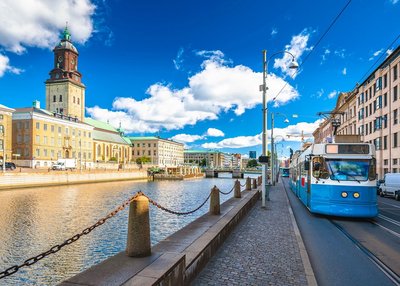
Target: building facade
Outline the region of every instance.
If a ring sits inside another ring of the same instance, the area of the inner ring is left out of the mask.
[[[376,151],[377,169],[378,178],[382,178],[385,173],[392,172],[396,173],[400,171],[400,99],[400,80],[399,76],[400,70],[400,45],[367,77],[365,81],[357,85],[355,89],[350,92],[341,94],[338,98],[337,104],[334,110],[336,114],[333,119],[340,119],[340,125],[337,130],[337,135],[359,135],[362,142],[374,143]],[[323,132],[333,127],[326,127],[332,125],[332,117],[323,123],[325,127],[321,129],[322,125],[314,132],[315,142],[323,142],[325,138]]]
[[[12,160],[12,114],[15,110],[0,104],[0,159],[0,163],[3,164],[3,160],[4,161]]]
[[[150,159],[150,164],[162,167],[170,167],[183,165],[184,161],[184,144],[170,140],[164,139],[157,137],[128,137],[132,144],[132,161],[136,161],[137,159],[142,157],[146,157]]]
[[[207,168],[231,168],[233,163],[233,155],[217,151],[203,150],[184,150],[184,162],[187,164],[193,164],[200,165],[204,162]]]
[[[60,158],[71,158],[76,159],[77,168],[93,161],[93,150],[92,152],[93,140],[92,135],[93,127],[87,124],[82,123],[74,118],[53,113],[41,108],[36,100],[33,107],[29,108],[17,108],[13,115],[12,121],[13,123],[13,152],[19,156],[16,161],[19,166],[30,167],[49,167]]]

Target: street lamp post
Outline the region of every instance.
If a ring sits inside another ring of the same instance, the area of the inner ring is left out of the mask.
[[[268,64],[269,60],[274,56],[281,53],[286,53],[292,56],[292,62],[289,68],[293,69],[297,69],[298,65],[295,61],[295,57],[290,52],[286,51],[280,51],[275,53],[271,55],[267,62],[267,51],[263,49],[263,84],[261,88],[263,92],[263,106],[262,110],[263,116],[262,142],[262,155],[263,157],[267,156],[267,115],[268,109],[266,97],[266,91],[269,89],[266,85],[266,80]],[[262,166],[262,178],[263,176],[262,183],[263,181],[262,188],[262,207],[265,208],[265,201],[269,199],[269,194],[267,178],[268,164],[266,161]]]

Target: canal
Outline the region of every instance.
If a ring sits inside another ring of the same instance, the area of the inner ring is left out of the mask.
[[[150,182],[144,181],[103,183],[50,187],[8,190],[0,191],[0,272],[12,266],[21,264],[28,258],[39,254],[62,242],[81,231],[109,213],[138,191],[142,191],[151,198],[165,207],[178,211],[189,211],[200,205],[207,197],[211,188],[215,185],[222,191],[227,192],[232,189],[234,182],[230,174],[222,174],[222,178],[208,179],[199,179],[180,181],[162,181]],[[28,267],[22,267],[16,274],[0,280],[0,285],[54,285],[125,249],[126,244],[128,207],[104,224],[70,245],[66,246],[60,251]],[[209,207],[209,201],[201,209],[194,213],[186,216],[178,216],[170,214],[150,206],[151,240],[153,245],[207,212]],[[228,195],[220,195],[221,203],[232,197],[232,193]],[[241,180],[242,185],[246,180]]]

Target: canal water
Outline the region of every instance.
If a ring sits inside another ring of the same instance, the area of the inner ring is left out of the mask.
[[[234,182],[230,174],[222,174],[222,178],[208,179],[199,179],[180,181],[163,181],[149,182],[145,181],[102,183],[78,185],[21,189],[0,191],[0,272],[14,265],[19,265],[29,258],[48,250],[53,246],[59,244],[81,231],[109,213],[138,191],[142,191],[151,198],[160,204],[170,209],[182,212],[194,209],[202,203],[207,197],[211,188],[215,185],[222,191],[227,192],[232,189]],[[21,268],[18,272],[6,278],[0,280],[0,285],[54,285],[96,264],[117,253],[125,250],[127,234],[127,227],[128,207],[104,224],[70,245],[65,246],[62,250],[45,258],[33,265]],[[208,211],[209,201],[201,209],[194,213],[186,216],[175,216],[150,205],[151,238],[152,246]],[[220,194],[221,203],[232,197],[233,193],[227,195]],[[243,185],[245,180],[240,180]]]

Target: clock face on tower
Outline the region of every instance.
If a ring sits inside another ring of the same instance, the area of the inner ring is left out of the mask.
[[[64,57],[60,56],[58,58],[58,62],[62,62],[63,58]]]

